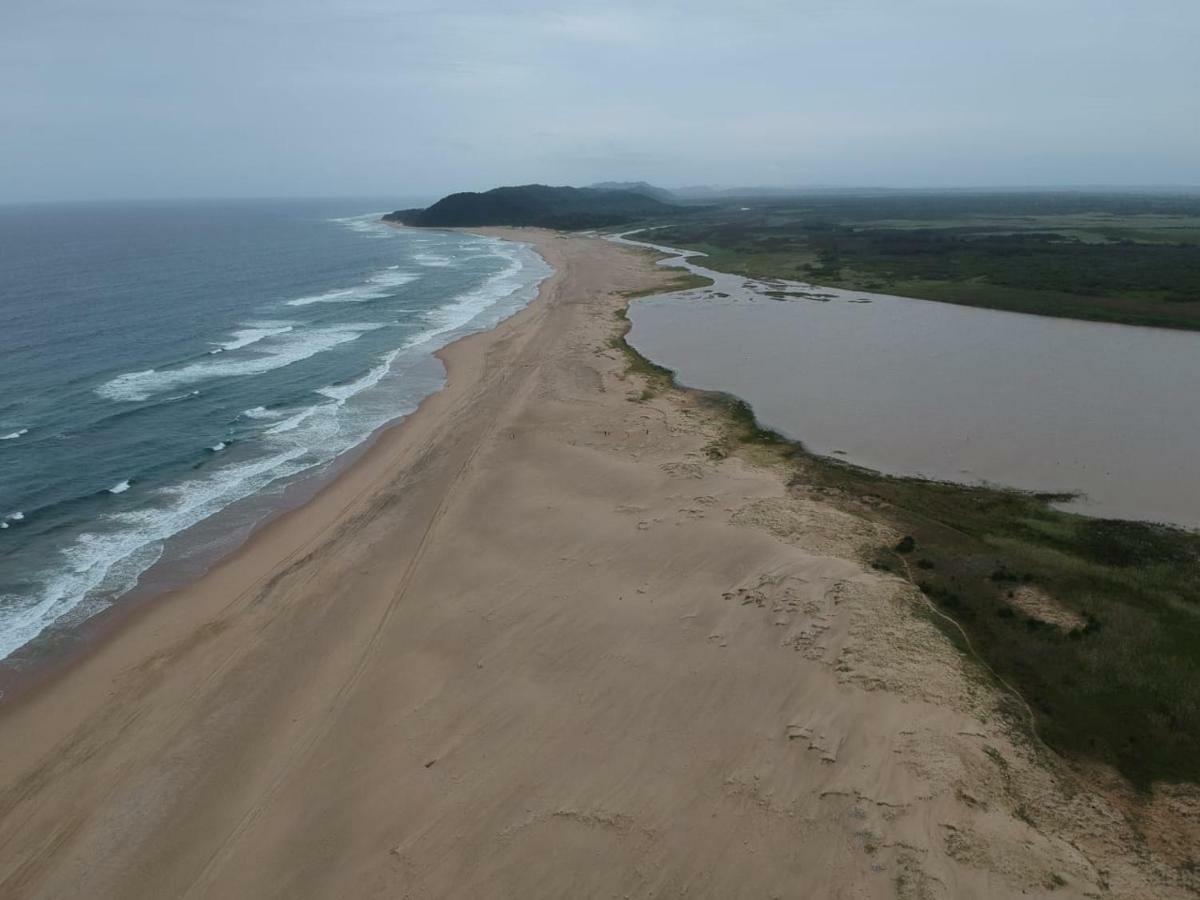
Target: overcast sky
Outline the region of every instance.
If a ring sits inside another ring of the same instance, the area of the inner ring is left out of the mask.
[[[644,179],[663,184],[911,186],[1114,184],[1200,184],[1200,0],[713,0],[566,3],[506,0],[0,0],[0,202],[74,198],[372,195],[416,196],[534,181],[579,184],[605,179]]]

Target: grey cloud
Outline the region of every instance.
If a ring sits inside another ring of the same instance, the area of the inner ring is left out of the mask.
[[[1178,0],[871,0],[760,2],[387,2],[383,0],[9,0],[0,6],[0,201],[71,198],[263,195],[415,195],[533,180],[579,183],[603,179],[645,178],[665,183],[954,185],[1200,183],[1200,122],[1193,90],[1200,81],[1200,4]]]

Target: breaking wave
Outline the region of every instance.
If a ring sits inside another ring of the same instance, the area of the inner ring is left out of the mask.
[[[274,341],[257,356],[202,361],[174,368],[153,369],[123,374],[97,387],[96,392],[106,399],[131,402],[145,400],[156,394],[212,379],[252,376],[290,365],[358,338],[366,332],[383,326],[377,323],[360,323],[329,326],[290,334],[287,340]]]

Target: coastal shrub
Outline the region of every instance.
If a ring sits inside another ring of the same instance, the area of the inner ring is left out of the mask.
[[[919,589],[942,613],[955,621],[971,639],[968,648],[955,628],[936,615],[930,619],[965,653],[977,653],[988,668],[1017,689],[1036,716],[1037,734],[1057,752],[1110,763],[1140,789],[1158,781],[1200,781],[1200,579],[1197,575],[1200,534],[1154,524],[1090,519],[1053,508],[1049,498],[1028,493],[888,476],[832,459],[799,455],[791,486],[885,523],[906,537],[876,555],[876,565],[912,538],[911,552],[920,547],[921,559],[913,570]],[[1051,603],[1082,617],[1083,625],[1063,628],[1012,606],[1016,587],[1033,582]]]

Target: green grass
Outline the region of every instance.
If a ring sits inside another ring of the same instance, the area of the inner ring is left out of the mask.
[[[623,296],[630,300],[648,296],[689,290],[711,286],[713,283],[711,279],[688,272],[682,271],[674,275],[671,280],[660,286],[633,291],[624,292]],[[663,258],[661,254],[654,253],[654,259],[659,259]]]
[[[1183,305],[1167,302],[1163,298],[1082,296],[1059,291],[1022,289],[984,283],[921,281],[884,282],[876,290],[886,293],[982,308],[989,308],[1035,315],[1133,325],[1200,330],[1200,303]]]
[[[1045,195],[938,195],[907,197],[809,197],[757,202],[750,211],[718,206],[657,227],[651,238],[658,243],[705,252],[707,267],[760,279],[786,278],[835,287],[882,292],[966,305],[1050,316],[1139,325],[1200,330],[1200,197]]]
[[[961,626],[987,665],[1018,690],[1034,712],[1039,736],[1060,753],[1110,763],[1141,789],[1158,780],[1200,782],[1200,535],[1161,525],[1089,518],[1057,510],[1048,496],[887,476],[833,460],[801,454],[794,458],[793,489],[812,493],[854,512],[885,522],[907,536],[905,546],[876,548],[875,565],[911,580],[942,611]],[[1034,587],[1084,623],[1067,629],[1028,615],[1011,602],[1021,587]]]

